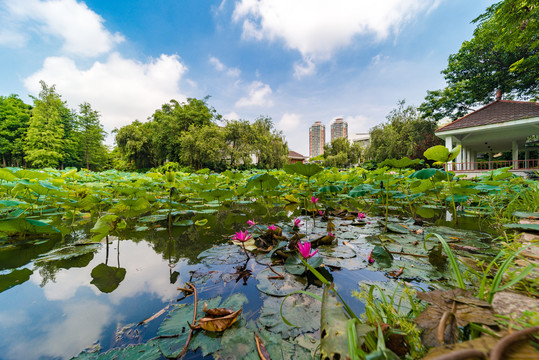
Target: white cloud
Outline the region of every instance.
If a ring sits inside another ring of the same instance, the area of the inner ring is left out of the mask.
[[[285,132],[296,130],[301,124],[301,115],[293,113],[285,113],[277,124],[277,128]]]
[[[259,81],[254,81],[249,87],[248,96],[240,99],[236,102],[235,106],[240,107],[255,107],[253,106],[262,107],[269,107],[273,106],[273,102],[271,98],[272,92],[270,86]]]
[[[216,70],[220,72],[224,72],[228,75],[232,77],[239,77],[241,73],[241,71],[237,68],[230,68],[224,65],[218,58],[211,56],[209,62],[213,65]]]
[[[228,120],[239,120],[240,118],[240,116],[235,112],[231,112],[223,115],[223,119]]]
[[[297,79],[301,79],[302,77],[314,74],[316,69],[315,65],[310,58],[306,57],[304,57],[303,62],[298,62],[294,63],[294,75]]]
[[[377,41],[387,38],[391,33],[397,33],[405,23],[411,20],[419,13],[428,11],[437,6],[439,0],[387,0],[369,1],[347,0],[242,0],[237,2],[233,15],[233,20],[237,22],[243,21],[242,38],[260,40],[265,39],[272,41],[279,39],[284,41],[287,47],[300,51],[303,56],[310,56],[314,59],[327,60],[337,50],[350,44],[354,36],[361,35],[373,35]]]
[[[24,84],[29,91],[36,95],[40,89],[39,81],[43,80],[49,85],[56,85],[56,90],[69,105],[73,108],[84,102],[89,102],[94,110],[100,111],[102,124],[108,132],[114,128],[126,125],[137,119],[143,121],[162,105],[172,99],[184,101],[186,97],[180,91],[179,82],[186,69],[177,55],[162,55],[156,59],[150,59],[147,64],[124,58],[116,53],[112,53],[105,62],[96,62],[88,69],[82,69],[77,66],[74,61],[66,57],[50,57],[45,60],[43,68],[25,79]]]
[[[43,1],[37,0],[4,0],[7,14],[12,20],[8,26],[16,26],[17,32],[26,33],[30,30],[42,36],[47,35],[63,39],[63,52],[79,56],[92,57],[107,53],[113,49],[116,44],[124,41],[124,37],[119,33],[113,34],[104,27],[104,18],[89,9],[85,3],[72,0]],[[13,25],[15,20],[18,25]]]

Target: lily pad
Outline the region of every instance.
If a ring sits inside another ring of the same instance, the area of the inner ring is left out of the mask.
[[[517,230],[522,231],[528,231],[539,232],[539,224],[525,224],[516,223],[512,224],[504,224],[503,227],[507,229]]]
[[[101,354],[95,353],[88,353],[84,352],[73,358],[72,360],[137,360],[141,359],[148,360],[154,360],[161,359],[161,352],[155,340],[151,340],[146,343],[128,346],[124,348],[115,348]]]
[[[159,347],[166,358],[176,358],[180,353],[184,346],[190,331],[188,323],[192,323],[193,319],[194,305],[192,304],[187,305],[182,304],[174,307],[169,313],[161,325],[158,331],[158,336],[165,336],[157,340]],[[207,303],[209,308],[219,307],[218,306],[221,300],[220,295],[214,298],[205,300],[199,300],[197,304],[197,314],[196,318],[198,319],[204,316],[203,309],[204,303]],[[177,337],[166,338],[166,336],[176,336],[177,334]],[[201,345],[196,343],[195,343],[197,347]]]
[[[208,265],[218,265],[233,264],[237,264],[245,262],[248,259],[242,249],[237,246],[233,245],[226,244],[224,245],[215,246],[209,249],[202,252],[198,255],[198,259],[201,259],[204,264]]]
[[[288,339],[293,338],[305,332],[311,332],[320,328],[320,321],[321,303],[312,297],[304,294],[294,294],[286,299],[282,307],[282,313],[290,323],[300,326],[298,327],[292,327],[284,323],[280,314],[282,299],[274,297],[269,297],[265,299],[257,322],[269,331],[279,335],[284,339]],[[321,288],[314,291],[319,297],[321,294]]]
[[[303,289],[305,285],[301,278],[286,272],[284,266],[275,266],[274,269],[285,277],[285,279],[269,279],[277,275],[268,268],[261,271],[255,276],[258,282],[257,286],[258,290],[268,295],[279,297],[283,297],[294,291]]]

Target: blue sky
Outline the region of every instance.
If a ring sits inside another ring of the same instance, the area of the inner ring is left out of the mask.
[[[260,115],[271,117],[277,128],[283,131],[290,148],[308,156],[308,127],[317,120],[327,125],[336,117],[341,116],[349,123],[349,133],[364,132],[382,122],[401,98],[413,105],[420,105],[427,91],[444,87],[444,81],[440,71],[446,67],[448,55],[458,51],[461,43],[471,38],[474,27],[470,22],[495,1],[481,0],[183,0],[0,0],[0,95],[18,94],[28,104],[39,91],[39,79],[56,88],[71,109],[86,101],[101,114],[101,120],[108,132],[138,119],[144,121],[157,109],[171,99],[182,101],[190,97],[201,98],[210,95],[209,104],[227,119],[246,119],[252,121]]]

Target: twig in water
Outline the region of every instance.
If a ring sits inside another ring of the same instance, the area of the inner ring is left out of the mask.
[[[268,266],[271,271],[277,275],[278,276],[273,276],[267,278],[271,279],[285,279],[285,277],[281,274],[272,268],[272,267],[269,263],[264,265]]]
[[[195,286],[190,283],[186,283],[192,290],[194,294],[194,310],[193,319],[193,323],[194,325],[196,321],[197,311],[197,291]],[[183,357],[187,351],[188,346],[192,337],[194,330],[191,328],[188,338],[184,347],[181,352],[177,357],[177,359],[179,359],[183,358]]]

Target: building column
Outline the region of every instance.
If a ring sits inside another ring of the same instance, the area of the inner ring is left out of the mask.
[[[519,168],[518,159],[518,144],[516,140],[513,140],[512,143],[512,155],[513,165],[513,169],[517,169]]]
[[[472,161],[471,168],[472,170],[476,170],[477,168],[477,152],[475,151],[471,151],[471,163]]]
[[[525,164],[525,168],[530,168],[529,159],[529,150],[525,150],[524,154],[525,158],[524,156]]]
[[[455,159],[455,162],[458,164],[455,166],[455,170],[463,170],[463,150],[461,142],[456,139],[455,140],[455,146],[461,145],[461,149],[459,153]]]
[[[489,164],[488,168],[490,171],[493,167],[492,160],[493,162],[493,154],[491,150],[488,154]]]
[[[445,138],[445,147],[450,151],[452,150],[453,146],[453,141],[452,143],[453,138],[451,135]],[[450,171],[453,170],[452,162],[450,162],[446,164],[446,171]]]

